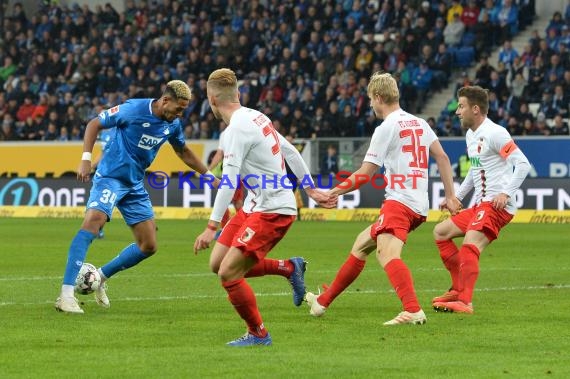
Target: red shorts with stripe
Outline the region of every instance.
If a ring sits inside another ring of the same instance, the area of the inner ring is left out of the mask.
[[[383,204],[377,222],[373,224],[370,233],[370,235],[373,240],[377,240],[377,236],[380,234],[387,233],[393,235],[405,243],[406,242],[408,233],[415,229],[424,222],[426,221],[426,217],[418,214],[400,202],[393,200],[386,200]]]
[[[512,220],[513,216],[505,210],[498,210],[494,208],[491,202],[481,202],[481,203],[470,208],[466,209],[451,217],[451,221],[465,234],[468,230],[474,230],[482,232],[491,241],[495,240],[498,236],[500,230]]]
[[[248,214],[240,210],[235,214],[224,228],[217,241],[226,246],[231,246],[239,248],[245,256],[250,256],[258,260],[263,259],[276,244],[283,238],[297,216],[269,213],[250,213]]]

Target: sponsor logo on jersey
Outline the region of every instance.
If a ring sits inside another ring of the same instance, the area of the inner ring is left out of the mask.
[[[471,157],[469,158],[471,166],[476,167],[482,167],[480,160],[480,157]]]
[[[168,128],[166,128],[163,132],[164,135],[168,135],[170,132]]]
[[[111,115],[115,114],[119,112],[119,105],[115,106],[109,109],[109,114]]]
[[[164,138],[159,138],[144,134],[142,134],[141,138],[138,143],[138,147],[139,147],[146,150],[150,150],[155,147],[159,145],[163,139]]]
[[[146,128],[151,126],[151,124],[147,122],[146,122],[142,124],[143,128]]]

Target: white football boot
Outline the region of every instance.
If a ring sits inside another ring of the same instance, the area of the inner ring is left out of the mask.
[[[69,296],[66,297],[62,296],[57,298],[55,305],[56,310],[67,313],[78,314],[82,314],[84,313],[83,309],[79,305],[78,300],[73,296],[69,297]]]
[[[305,299],[307,302],[310,308],[310,313],[312,316],[319,317],[325,314],[326,309],[327,308],[319,304],[317,300],[318,296],[311,292],[307,292],[305,295]]]

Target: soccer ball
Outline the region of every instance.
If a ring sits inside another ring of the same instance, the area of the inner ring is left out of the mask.
[[[81,268],[76,279],[74,288],[77,293],[84,295],[90,294],[91,293],[98,289],[101,284],[101,278],[95,266],[89,263],[84,263]]]

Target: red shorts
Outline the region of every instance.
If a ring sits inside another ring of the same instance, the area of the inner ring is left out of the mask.
[[[251,256],[258,260],[263,259],[268,253],[284,236],[297,216],[269,213],[252,213],[246,214],[243,210],[239,210],[236,215],[232,218],[224,228],[217,241],[223,245],[236,247],[240,249],[245,256]]]
[[[500,230],[512,220],[513,216],[505,210],[496,210],[493,206],[491,202],[483,202],[460,212],[456,215],[451,217],[451,221],[465,234],[468,230],[474,230],[482,232],[491,241],[495,240],[498,236]]]
[[[393,235],[405,243],[406,242],[408,233],[415,229],[424,222],[426,221],[426,217],[418,214],[400,202],[393,200],[386,200],[383,204],[379,216],[378,221],[372,225],[370,235],[373,240],[376,240],[379,234],[388,233]]]

